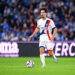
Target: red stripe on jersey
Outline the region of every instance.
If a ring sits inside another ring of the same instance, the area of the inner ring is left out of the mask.
[[[46,30],[49,40],[51,40],[48,29],[47,32]],[[50,23],[50,19],[47,24],[48,24],[47,27],[47,29]]]
[[[48,29],[47,32],[47,33],[49,40],[51,40]]]

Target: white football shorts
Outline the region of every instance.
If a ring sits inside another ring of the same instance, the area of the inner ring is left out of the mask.
[[[48,38],[48,36],[42,35],[41,37],[40,35],[39,46],[39,47],[43,47],[48,49],[46,50],[53,50],[54,46],[54,42],[50,41]]]

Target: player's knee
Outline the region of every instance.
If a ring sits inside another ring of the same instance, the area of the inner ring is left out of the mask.
[[[40,50],[40,54],[43,54],[44,52],[44,48],[41,47]]]
[[[40,50],[40,54],[43,54],[44,52],[44,50]]]
[[[49,55],[53,56],[53,52],[52,51],[48,51]]]

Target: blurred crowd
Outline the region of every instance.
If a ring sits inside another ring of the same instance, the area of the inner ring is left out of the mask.
[[[0,41],[28,41],[28,37],[32,34],[35,29],[37,25],[37,21],[40,17],[40,13],[39,9],[43,7],[46,7],[48,11],[47,16],[53,20],[54,21],[57,28],[57,33],[55,37],[55,40],[75,40],[75,10],[74,6],[75,8],[74,0],[31,0],[31,3],[30,0],[0,0]],[[37,33],[32,40],[33,41],[37,41],[39,38],[39,33]]]

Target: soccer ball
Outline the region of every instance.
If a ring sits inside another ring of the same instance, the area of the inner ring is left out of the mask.
[[[32,68],[34,66],[34,62],[32,60],[28,60],[26,64],[26,65],[28,68]]]

